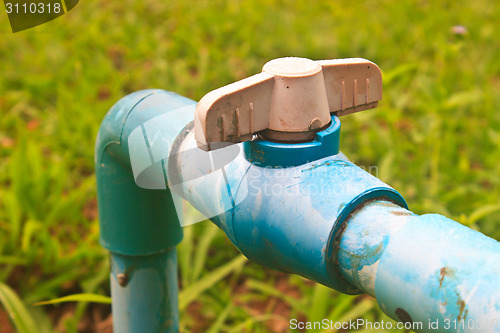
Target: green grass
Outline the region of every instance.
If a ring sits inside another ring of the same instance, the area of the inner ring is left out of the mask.
[[[262,0],[238,1],[201,0],[184,4],[179,1],[82,1],[68,14],[42,26],[13,35],[3,12],[0,16],[0,281],[15,291],[21,301],[15,301],[10,291],[5,293],[18,312],[57,331],[73,332],[95,330],[93,311],[107,316],[110,306],[81,303],[34,307],[32,303],[78,293],[109,295],[107,253],[99,246],[93,168],[93,146],[100,122],[112,104],[127,93],[146,88],[163,88],[197,100],[209,91],[260,71],[265,61],[282,56],[301,56],[315,59],[362,57],[375,61],[384,72],[384,100],[378,109],[343,118],[341,150],[357,164],[378,167],[378,176],[400,191],[416,213],[439,212],[500,240],[500,111],[500,38],[499,1],[367,1],[284,1]],[[201,332],[281,332],[291,318],[351,318],[386,319],[372,299],[347,296],[309,283],[300,277],[279,274],[250,263],[233,266],[224,278],[214,279],[212,273],[239,255],[224,234],[207,222],[185,228],[185,239],[178,250],[182,289],[197,293],[185,299],[180,321],[184,331]],[[457,36],[449,30],[456,25],[464,25],[469,33]]]

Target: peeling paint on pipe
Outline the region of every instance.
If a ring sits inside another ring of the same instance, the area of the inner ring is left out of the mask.
[[[392,203],[383,201],[374,201],[357,210],[345,224],[345,229],[342,235],[339,250],[339,263],[344,276],[355,286],[376,298],[380,307],[387,315],[396,320],[419,322],[423,324],[420,332],[500,332],[500,243],[495,240],[443,216],[436,214],[417,215]]]

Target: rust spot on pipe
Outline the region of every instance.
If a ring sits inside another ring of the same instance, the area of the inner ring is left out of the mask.
[[[457,292],[458,299],[457,304],[459,307],[459,311],[458,318],[457,316],[458,321],[465,320],[468,311],[465,310],[466,305],[465,301],[461,298],[459,294]]]
[[[401,308],[397,308],[395,311],[396,316],[398,317],[401,322],[406,323],[413,323],[413,321],[411,317],[405,310]]]
[[[446,276],[451,277],[453,276],[454,272],[454,270],[450,268],[445,266],[440,269],[439,280],[439,288],[441,288],[443,284],[443,282]]]
[[[120,286],[125,287],[128,283],[128,275],[124,273],[121,273],[116,275],[117,280]]]
[[[442,284],[447,272],[447,267],[443,267],[442,269],[441,267],[440,274],[441,276],[439,282],[439,286],[441,289],[442,285]]]
[[[395,211],[390,211],[391,214],[398,216],[407,216],[414,215],[411,212],[407,211],[399,211],[393,210]]]

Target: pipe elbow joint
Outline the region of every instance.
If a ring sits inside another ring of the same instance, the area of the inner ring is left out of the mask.
[[[193,120],[195,102],[174,93],[156,89],[135,92],[119,100],[106,115],[100,127],[95,146],[95,164],[99,213],[101,244],[110,251],[124,255],[145,255],[164,251],[180,242],[182,238],[182,232],[170,192],[166,190],[160,191],[156,188],[138,186],[136,180],[129,142],[131,134],[135,132],[139,134],[137,141],[144,146],[146,153],[152,149],[151,143],[155,138],[148,135],[147,126],[148,122],[156,124],[160,127],[165,124],[166,118],[157,118],[175,111],[176,119],[167,126],[168,130],[163,133],[163,138],[174,139],[187,122]],[[147,167],[158,172],[149,174],[156,176],[163,170],[163,162],[149,159]],[[164,179],[154,179],[151,181],[165,184]],[[168,153],[169,146],[162,146]]]

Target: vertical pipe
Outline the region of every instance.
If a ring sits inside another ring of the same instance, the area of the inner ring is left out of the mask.
[[[378,303],[383,311],[393,319],[414,325],[411,329],[418,332],[500,332],[500,291],[498,284],[500,273],[500,243],[441,215],[433,214],[418,215],[388,202],[374,201],[357,210],[345,223],[345,227],[339,244],[338,261],[345,278],[360,289],[377,298]]]
[[[107,114],[101,125],[97,139],[95,161],[101,244],[111,252],[111,289],[114,332],[121,333],[178,332],[176,245],[182,240],[182,229],[179,221],[181,212],[176,210],[180,201],[167,189],[163,159],[168,156],[170,147],[168,143],[173,142],[181,130],[193,119],[196,102],[173,93],[160,90],[145,90],[128,95],[116,103]],[[139,159],[144,169],[141,174],[146,180],[139,184],[136,180],[137,172],[131,159],[137,151],[135,144],[144,147],[139,153],[145,153],[147,158]]]
[[[177,272],[176,249],[173,247],[163,252],[144,256],[128,256],[111,253],[111,290],[113,297],[113,326],[115,332],[168,333],[178,332],[179,328],[178,319],[178,303],[177,299],[178,289]]]

